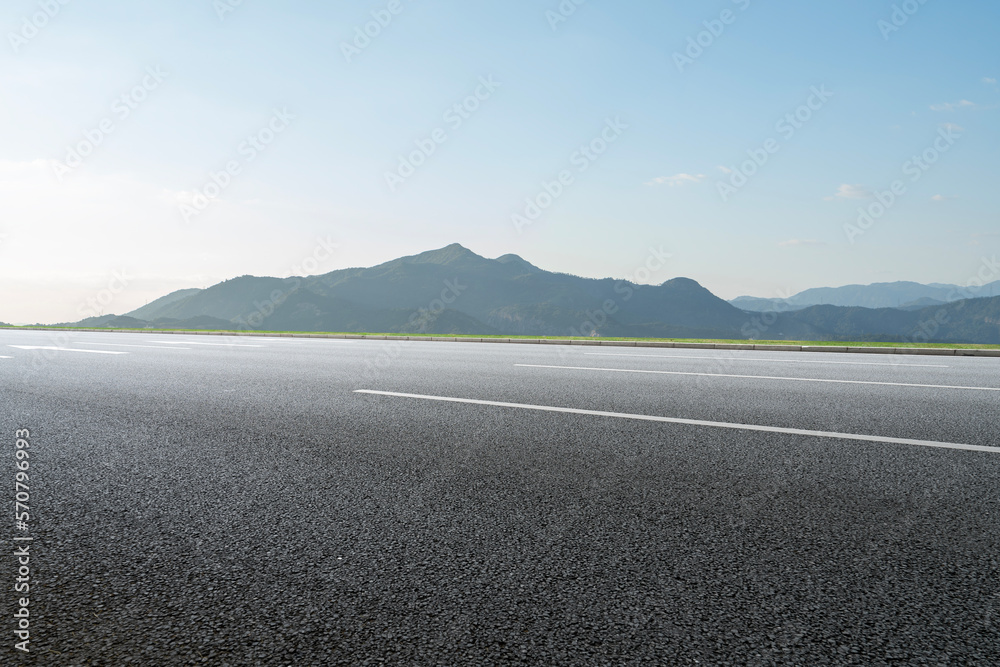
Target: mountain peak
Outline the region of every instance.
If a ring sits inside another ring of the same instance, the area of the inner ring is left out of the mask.
[[[475,258],[482,259],[480,256],[458,243],[453,243],[442,248],[428,251],[406,258],[405,259],[411,263],[422,263],[447,265],[459,260]]]
[[[708,291],[696,281],[692,279],[684,277],[675,277],[664,282],[660,286],[669,286],[677,288],[695,289]]]
[[[520,269],[532,272],[540,272],[540,269],[518,255],[514,254],[506,254],[494,260],[501,264],[515,266]]]

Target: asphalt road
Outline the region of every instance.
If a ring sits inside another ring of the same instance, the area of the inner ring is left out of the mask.
[[[3,664],[272,665],[979,664],[1000,664],[1000,359],[567,347],[540,345],[310,340],[161,335],[0,331],[0,422],[7,507],[13,506],[15,429],[30,429],[30,529],[3,531]],[[13,537],[31,536],[30,655],[15,650]]]

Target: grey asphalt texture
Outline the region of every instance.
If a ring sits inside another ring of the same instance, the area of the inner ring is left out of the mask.
[[[1000,664],[1000,454],[439,402],[354,393],[366,389],[994,446],[1000,445],[1000,392],[518,367],[532,364],[990,387],[1000,387],[1000,359],[670,350],[611,350],[659,357],[598,356],[581,347],[0,331],[0,421],[8,506],[12,505],[14,429],[31,430],[32,653],[13,651],[14,592],[4,583],[2,664],[107,665],[645,665]],[[12,519],[3,542],[3,577],[13,582]],[[122,355],[16,349],[12,344],[128,352]]]

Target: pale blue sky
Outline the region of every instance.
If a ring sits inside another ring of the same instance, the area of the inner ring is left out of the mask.
[[[896,280],[966,283],[1000,247],[998,169],[1000,48],[1000,5],[986,0],[911,0],[913,15],[893,14],[899,0],[650,2],[587,0],[558,23],[559,0],[516,1],[400,0],[391,21],[348,61],[343,48],[390,0],[327,3],[246,0],[220,15],[228,0],[149,1],[73,0],[42,20],[39,1],[7,0],[0,16],[4,42],[0,49],[0,321],[78,320],[85,303],[124,271],[105,312],[124,312],[174,289],[205,286],[241,274],[286,275],[370,264],[458,242],[489,258],[514,252],[542,267],[588,276],[634,277],[654,246],[672,253],[671,262],[648,282],[690,276],[726,299],[742,294],[774,296],[811,287]],[[553,203],[519,232],[511,219],[564,171],[571,179]],[[393,191],[385,175],[440,127],[434,153]],[[897,179],[904,192],[861,234],[844,230]],[[767,144],[767,162],[724,202],[717,185]],[[610,118],[619,128],[604,153],[592,160],[575,152],[600,136]],[[198,196],[229,163],[238,171],[207,205]],[[904,163],[927,150],[938,160],[916,179]],[[791,132],[781,119],[810,101],[815,109]],[[78,167],[67,149],[104,134]],[[676,59],[701,32],[702,52],[679,67]],[[467,119],[447,112],[479,89]],[[258,150],[243,142],[261,131],[272,142]],[[810,98],[813,87],[832,93],[830,99]]]

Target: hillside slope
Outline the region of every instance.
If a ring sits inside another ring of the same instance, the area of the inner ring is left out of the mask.
[[[658,285],[638,285],[624,280],[587,278],[546,271],[513,254],[489,260],[455,243],[443,248],[389,261],[373,267],[342,269],[318,276],[283,278],[241,276],[206,288],[176,291],[122,317],[91,318],[81,325],[269,330],[503,335],[602,336],[748,339],[848,340],[1000,343],[1000,297],[961,300],[946,304],[929,296],[916,296],[905,309],[831,305],[789,306],[784,301],[774,313],[738,309],[689,278],[675,278]],[[917,283],[889,283],[833,290],[845,300],[910,297],[921,292]],[[832,298],[829,291],[811,290],[812,298]],[[950,286],[934,285],[935,289],[948,290]]]

